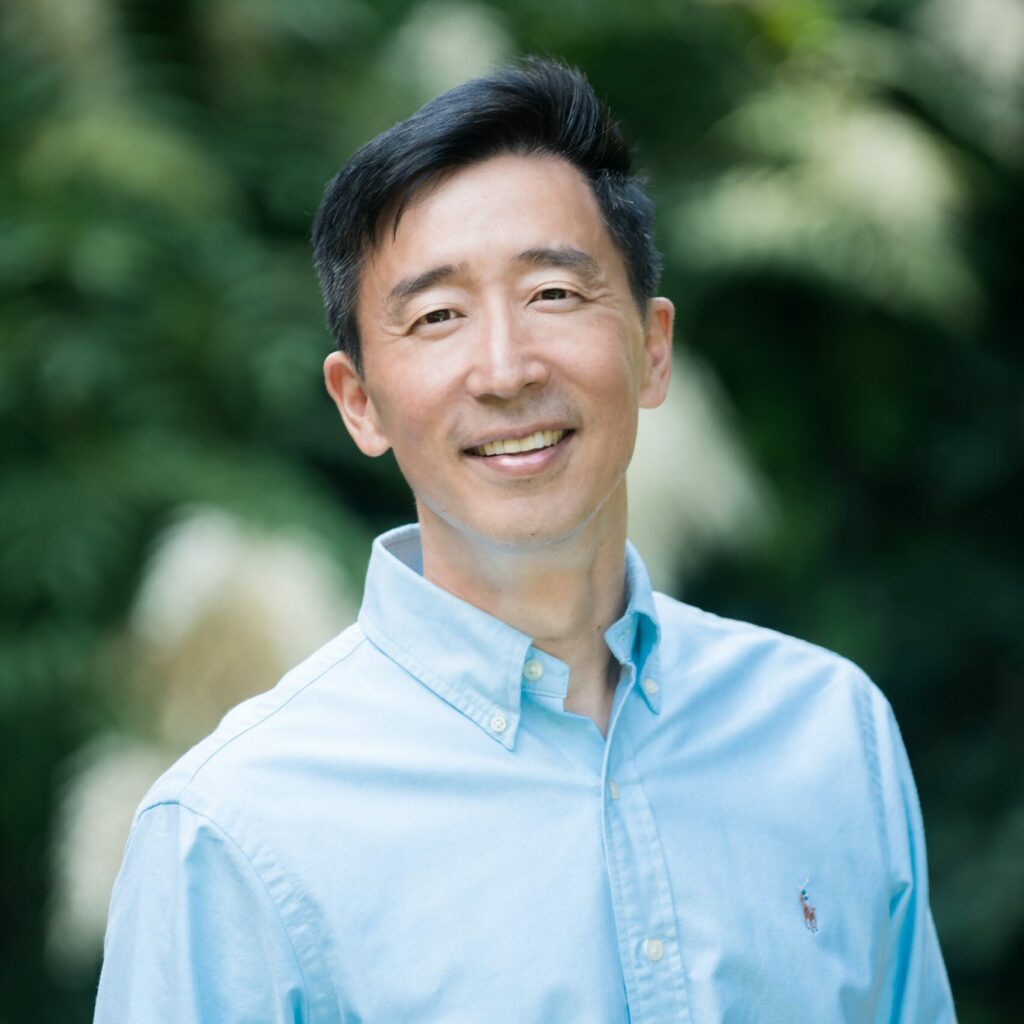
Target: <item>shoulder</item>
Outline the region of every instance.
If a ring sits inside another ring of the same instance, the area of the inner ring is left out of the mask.
[[[785,668],[784,676],[801,676],[815,674],[828,679],[845,679],[849,684],[877,692],[877,688],[862,669],[847,657],[812,642],[786,634],[771,628],[721,616],[661,593],[654,594],[660,624],[662,649],[672,662],[730,665],[742,664],[751,670],[766,668],[775,672]]]
[[[367,642],[359,625],[352,625],[290,670],[272,689],[242,702],[227,713],[213,732],[186,752],[155,781],[135,811],[135,823],[148,809],[167,804],[182,804],[201,814],[210,815],[212,803],[230,807],[236,789],[250,787],[253,780],[247,777],[243,766],[257,764],[271,749],[285,756],[290,744],[300,742],[306,721],[322,712],[324,702],[333,700],[345,690],[342,684],[354,656]]]
[[[714,708],[735,708],[741,705],[754,718],[784,716],[789,722],[821,730],[824,735],[853,730],[869,750],[876,746],[879,735],[890,731],[895,726],[888,700],[860,666],[845,656],[813,643],[763,626],[720,616],[657,592],[655,599],[661,631],[661,673],[677,677],[682,685],[675,688],[683,698]]]

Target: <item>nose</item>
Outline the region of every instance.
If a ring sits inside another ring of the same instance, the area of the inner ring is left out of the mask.
[[[541,384],[547,379],[548,369],[534,338],[526,326],[517,320],[512,309],[494,310],[481,319],[480,331],[471,344],[470,369],[467,378],[467,388],[477,398],[494,397],[504,399],[513,399],[530,386]]]

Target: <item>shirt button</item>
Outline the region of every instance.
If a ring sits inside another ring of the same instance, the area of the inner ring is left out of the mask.
[[[490,726],[493,731],[497,733],[503,733],[506,729],[508,724],[506,718],[500,714],[494,714],[490,721]]]
[[[535,681],[541,678],[544,672],[544,665],[537,659],[530,659],[525,662],[523,669],[523,674],[527,680]]]
[[[643,688],[649,695],[653,695],[657,693],[659,689],[658,683],[653,678],[648,678],[643,681]]]
[[[651,962],[658,962],[663,958],[664,952],[664,946],[662,941],[658,939],[648,939],[645,944],[646,955]]]
[[[613,800],[618,800],[620,795],[619,785],[613,780],[609,780],[608,787],[610,795]]]

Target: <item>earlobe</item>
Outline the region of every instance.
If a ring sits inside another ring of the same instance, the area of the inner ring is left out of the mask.
[[[674,308],[673,303],[663,296],[647,300],[647,327],[644,341],[646,370],[645,378],[639,394],[640,407],[653,408],[659,406],[666,398],[672,367]]]
[[[348,432],[359,449],[366,455],[375,457],[384,454],[391,446],[382,429],[377,411],[361,374],[356,369],[350,357],[343,352],[335,351],[327,356],[324,363],[324,378],[327,391],[335,404]]]

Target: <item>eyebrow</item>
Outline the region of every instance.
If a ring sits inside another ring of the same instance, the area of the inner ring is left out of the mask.
[[[540,247],[527,250],[513,258],[513,262],[538,267],[564,268],[576,271],[586,286],[594,286],[601,277],[601,269],[597,260],[589,254],[581,250],[569,247],[559,248]]]

